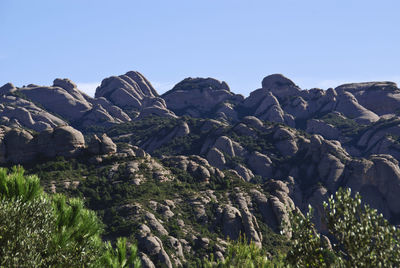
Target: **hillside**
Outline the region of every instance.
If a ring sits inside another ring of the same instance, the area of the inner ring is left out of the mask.
[[[248,97],[233,93],[227,83],[211,78],[186,78],[161,96],[140,72],[132,72],[104,79],[93,98],[80,91],[70,79],[55,79],[52,86],[29,85],[19,88],[9,83],[0,88],[0,164],[7,167],[17,164],[22,164],[29,174],[37,174],[47,192],[83,197],[88,208],[96,211],[106,226],[104,239],[114,241],[122,235],[137,242],[143,267],[191,266],[211,254],[222,259],[229,239],[237,240],[242,233],[271,256],[286,251],[288,246],[287,236],[280,234],[291,210],[307,211],[310,203],[314,209],[314,223],[320,233],[327,235],[327,226],[323,220],[323,203],[341,187],[360,193],[364,202],[375,208],[393,225],[400,225],[400,89],[393,82],[367,82],[342,85],[336,88],[303,90],[292,81],[280,74],[269,75],[262,80],[260,88],[252,91]]]

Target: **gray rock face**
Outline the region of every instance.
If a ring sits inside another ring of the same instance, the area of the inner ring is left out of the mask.
[[[253,172],[251,170],[240,164],[235,167],[235,171],[246,181],[250,181],[254,176]]]
[[[242,121],[244,123],[247,125],[259,130],[263,130],[264,126],[263,122],[261,120],[254,116],[247,116],[243,118]]]
[[[212,78],[187,78],[174,86],[174,88],[162,95],[163,99],[166,101],[167,107],[179,115],[187,114],[195,117],[199,117],[203,116],[213,109],[219,104],[221,104],[226,101],[236,103],[240,102],[243,98],[242,96],[233,94],[229,89],[228,85],[225,83]],[[227,112],[226,108],[223,112]]]
[[[225,136],[220,136],[215,142],[214,147],[220,151],[224,153],[225,153],[231,157],[239,156],[243,156],[247,154],[247,153],[242,146],[238,143],[233,141],[229,138]]]
[[[234,105],[230,103],[222,103],[216,112],[217,118],[217,119],[229,122],[238,120],[238,114],[236,110]]]
[[[100,139],[96,136],[98,135],[94,135],[91,141],[88,146],[88,150],[93,154],[97,155],[102,154],[100,155],[112,154],[116,153],[117,149],[117,147],[113,141],[105,134],[103,134]]]
[[[398,138],[396,138],[400,136],[400,121],[394,117],[393,119],[387,120],[370,127],[365,131],[357,141],[356,148],[366,157],[372,154],[389,154],[398,160],[400,160],[400,146],[398,142]]]
[[[151,260],[146,254],[142,253],[140,253],[139,256],[141,260],[142,267],[145,268],[155,268],[155,266],[153,262]]]
[[[379,116],[374,113],[373,112],[368,110],[358,103],[357,99],[349,92],[344,92],[338,96],[338,101],[336,107],[336,111],[338,111],[344,114],[345,116],[355,120],[357,122],[363,124],[368,124],[375,121],[379,120]]]
[[[366,108],[379,115],[390,114],[395,113],[400,107],[400,91],[395,83],[391,82],[369,82],[365,83],[355,83],[342,85],[336,88],[337,91],[344,91],[352,93],[361,105]]]
[[[373,155],[367,160],[355,160],[350,164],[349,171],[346,175],[346,185],[355,191],[360,192],[368,203],[379,210],[388,218],[392,216],[399,215],[400,211],[400,195],[398,194],[400,190],[400,171],[398,161],[389,155]]]
[[[316,119],[312,119],[307,121],[307,125],[306,132],[310,133],[311,134],[319,134],[323,136],[324,138],[329,139],[338,139],[340,135],[340,131],[332,125],[325,122],[321,120]]]
[[[152,230],[161,235],[168,235],[168,232],[160,222],[155,216],[155,215],[149,212],[146,212],[145,215],[145,217],[148,223]]]
[[[211,165],[216,167],[222,170],[226,168],[225,167],[226,162],[224,154],[221,151],[214,147],[215,148],[211,148],[207,154],[207,159]]]
[[[0,87],[0,95],[6,95],[15,91],[16,91],[16,90],[15,86],[11,83],[6,83],[6,84]]]
[[[64,126],[51,130],[47,130],[40,133],[37,137],[37,152],[41,153],[48,157],[62,156],[69,157],[73,156],[79,153],[85,146],[85,141],[82,133],[75,129],[69,126]]]
[[[278,100],[274,94],[270,90],[265,88],[261,88],[250,93],[250,96],[243,101],[241,105],[246,109],[252,111],[252,114],[260,119],[278,123],[285,123],[290,126],[294,126],[294,121],[293,116],[286,113],[282,108]]]
[[[298,151],[298,147],[296,142],[296,138],[294,133],[288,129],[283,127],[278,127],[276,131],[275,132],[273,137],[275,141],[275,145],[282,155],[286,157],[287,156],[293,156]]]
[[[228,205],[224,207],[223,216],[223,232],[226,238],[230,237],[229,238],[233,240],[237,240],[240,234],[241,230],[242,223],[241,218],[241,214],[239,210],[236,208]]]
[[[2,146],[4,143],[4,152],[3,163],[9,162],[14,163],[24,163],[32,161],[39,156],[51,157],[62,156],[68,157],[75,156],[83,150],[85,145],[85,141],[82,133],[69,126],[64,126],[53,129],[46,130],[42,132],[34,137],[28,132],[22,129],[15,129],[3,128],[4,136],[1,142]]]
[[[263,217],[268,224],[276,231],[277,231],[283,228],[285,231],[285,233],[289,238],[291,235],[289,217],[289,210],[295,209],[294,204],[290,196],[290,190],[287,182],[280,181],[274,180],[269,180],[267,183],[267,187],[269,188],[271,196],[267,199],[258,192],[252,191],[253,195],[256,199],[260,209]]]
[[[35,103],[38,103],[48,111],[57,115],[56,116],[49,117],[46,113],[47,121],[54,121],[54,117],[58,118],[59,121],[63,121],[61,117],[84,127],[87,127],[95,124],[98,125],[110,125],[110,124],[126,122],[130,121],[129,116],[120,109],[104,99],[94,99],[79,91],[75,84],[68,79],[55,79],[52,87],[44,87],[33,85],[18,89],[18,92],[24,95]],[[26,124],[29,129],[31,124]]]
[[[125,75],[115,76],[110,77],[103,80],[101,84],[96,90],[95,97],[104,97],[114,104],[120,107],[124,107],[139,108],[142,106],[142,101],[147,97],[156,97],[159,95],[157,93],[150,83],[145,77],[138,72],[131,71],[126,73]]]
[[[19,91],[35,102],[39,103],[46,108],[46,110],[56,113],[69,120],[77,120],[83,117],[84,114],[91,109],[91,105],[86,100],[80,92],[79,92],[74,84],[68,80],[64,80],[56,79],[54,87],[32,87],[20,88]],[[60,87],[55,85],[62,85],[66,87],[64,88]]]
[[[28,132],[22,129],[10,129],[5,135],[3,141],[5,148],[5,156],[8,157],[4,160],[14,163],[22,163],[27,162],[33,159],[35,155],[34,149],[33,136]]]
[[[52,128],[63,125],[68,125],[65,121],[54,115],[49,113],[41,108],[40,108],[30,101],[15,96],[9,95],[2,95],[0,98],[0,111],[1,123],[5,125],[12,126],[13,121],[19,125],[24,127],[30,129],[37,131],[42,131],[48,128]]]
[[[258,152],[254,152],[249,156],[248,160],[248,164],[249,166],[255,174],[259,175],[265,178],[271,178],[273,173],[272,163],[271,159],[267,156]]]
[[[262,88],[270,90],[273,94],[279,98],[285,98],[289,96],[293,96],[298,94],[300,90],[291,80],[287,78],[280,74],[274,74],[268,76],[263,79],[262,84]]]
[[[253,241],[256,246],[260,248],[262,247],[262,234],[258,232],[259,227],[256,219],[254,215],[250,212],[246,198],[246,196],[242,193],[237,193],[236,196],[236,200],[238,204],[242,219],[242,225],[247,238],[250,240],[248,241]]]
[[[141,109],[138,119],[153,115],[162,117],[177,118],[177,116],[171,111],[166,108],[166,104],[164,100],[160,98],[147,98],[144,102],[144,104]]]
[[[94,106],[99,105],[108,112],[110,116],[111,116],[118,122],[127,122],[131,120],[131,119],[122,109],[117,106],[113,105],[113,104],[103,97],[98,97],[100,98],[89,98],[89,102],[91,102]]]
[[[147,226],[142,224],[139,228],[139,232],[137,233],[138,245],[140,249],[148,255],[149,255],[157,259],[161,263],[163,263],[166,267],[171,268],[173,267],[170,259],[164,248],[162,241],[156,236],[153,235],[150,230]],[[150,265],[151,268],[151,264],[147,264]]]
[[[103,97],[115,105],[123,109],[134,110],[139,111],[139,118],[141,118],[152,115],[167,117],[176,117],[175,114],[167,109],[165,101],[161,98],[148,80],[141,74],[135,71],[131,71],[123,75],[110,77],[103,80],[101,84],[96,90],[95,96],[96,98]]]
[[[257,133],[250,127],[249,127],[243,123],[239,123],[236,127],[235,125],[234,131],[241,136],[247,136],[256,137],[257,135]]]

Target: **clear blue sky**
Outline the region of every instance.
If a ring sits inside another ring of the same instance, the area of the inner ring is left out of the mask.
[[[277,1],[257,0],[158,0],[127,1],[117,0],[0,0],[0,86],[9,81],[18,86],[31,83],[50,85],[55,77],[70,78],[88,92],[105,77],[122,74],[130,70],[138,70],[150,80],[160,93],[186,77],[212,77],[227,81],[232,91],[246,95],[253,90],[259,88],[263,77],[273,73],[283,73],[303,88],[321,87],[325,88],[352,81],[389,80],[400,82],[400,1],[338,0],[281,0]]]

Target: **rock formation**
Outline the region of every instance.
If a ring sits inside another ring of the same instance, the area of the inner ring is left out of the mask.
[[[325,90],[317,88],[302,90],[291,80],[279,74],[267,76],[262,80],[261,87],[245,98],[230,91],[227,83],[211,78],[186,78],[160,97],[147,78],[136,71],[104,79],[92,98],[81,92],[70,79],[55,79],[52,86],[29,85],[19,88],[9,83],[0,88],[0,165],[16,164],[33,165],[63,156],[85,167],[84,171],[70,174],[65,179],[45,181],[46,190],[54,193],[61,190],[81,193],[106,221],[112,238],[120,233],[136,238],[143,267],[183,267],[195,257],[201,259],[212,254],[222,260],[229,239],[236,239],[243,233],[259,247],[278,242],[272,241],[282,229],[290,237],[289,212],[293,210],[306,212],[309,204],[314,208],[314,224],[321,233],[326,234],[327,228],[322,218],[324,214],[322,203],[341,187],[350,187],[353,193],[360,192],[364,202],[375,208],[394,224],[400,224],[400,121],[399,117],[400,91],[393,82],[373,82],[348,84]]]
[[[166,102],[168,108],[177,114],[182,115],[186,114],[195,117],[203,117],[218,106],[226,101],[230,101],[235,103],[239,102],[244,98],[240,95],[236,95],[231,92],[226,82],[221,82],[212,78],[187,78],[180,82],[172,89],[163,94],[162,97]],[[226,109],[219,111],[223,114]],[[232,114],[228,114],[225,116],[232,116]]]

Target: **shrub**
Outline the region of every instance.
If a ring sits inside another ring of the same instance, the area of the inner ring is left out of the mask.
[[[20,167],[14,167],[11,173],[0,167],[0,267],[89,267],[93,266],[108,267],[105,261],[111,259],[102,256],[112,256],[113,250],[109,243],[104,244],[100,237],[103,231],[102,225],[94,212],[84,207],[82,200],[75,198],[68,198],[60,194],[51,196],[45,194],[40,186],[40,182],[37,176],[24,176],[24,170]],[[138,263],[134,246],[130,247],[130,257],[126,256],[126,252],[123,243],[127,241],[122,239],[117,244],[118,263],[122,265],[129,264],[133,259],[136,267]]]
[[[336,197],[330,196],[328,203],[324,203],[327,222],[330,233],[338,243],[335,247],[338,256],[344,259],[349,266],[370,267],[400,267],[400,229],[393,226],[385,219],[382,214],[378,214],[377,210],[371,208],[367,205],[363,205],[361,201],[361,197],[359,193],[355,194],[355,198],[351,197],[351,189],[344,190],[342,188],[336,195]]]
[[[296,267],[312,266],[312,267],[337,265],[351,267],[399,267],[400,263],[400,229],[390,225],[388,221],[384,219],[382,214],[378,214],[376,210],[362,204],[361,196],[357,193],[353,199],[350,189],[339,189],[335,197],[331,196],[324,204],[325,212],[325,221],[328,227],[329,234],[335,243],[332,249],[329,248],[328,243],[324,243],[320,236],[316,231],[311,221],[312,210],[311,209],[305,217],[297,213],[291,215],[290,220],[293,230],[293,234],[291,242],[292,247],[287,256],[287,262]]]
[[[294,211],[290,213],[290,222],[292,234],[291,241],[291,246],[286,258],[287,263],[295,267],[328,267],[338,264],[339,260],[336,256],[325,244],[319,233],[316,231],[312,222],[313,209],[309,205],[309,212],[304,216],[298,211]]]
[[[224,260],[214,261],[213,257],[212,255],[211,260],[205,260],[203,264],[203,268],[219,267],[221,268],[242,267],[266,268],[271,267],[284,267],[284,262],[280,259],[275,259],[269,260],[262,250],[256,246],[253,242],[247,243],[247,239],[245,237],[241,237],[236,241],[229,241],[229,243],[225,253]]]
[[[126,238],[119,238],[118,237],[115,250],[112,246],[110,242],[106,242],[106,252],[103,256],[102,263],[105,267],[116,268],[132,267],[137,268],[141,267],[141,262],[139,257],[137,257],[137,245],[127,245],[127,242]]]
[[[51,202],[46,198],[37,198],[29,202],[25,202],[22,198],[17,198],[13,200],[7,199],[0,200],[0,267],[19,267],[23,266],[30,267],[46,267],[52,257],[48,249],[52,248],[52,236],[55,231],[55,216],[48,212],[51,211]]]

